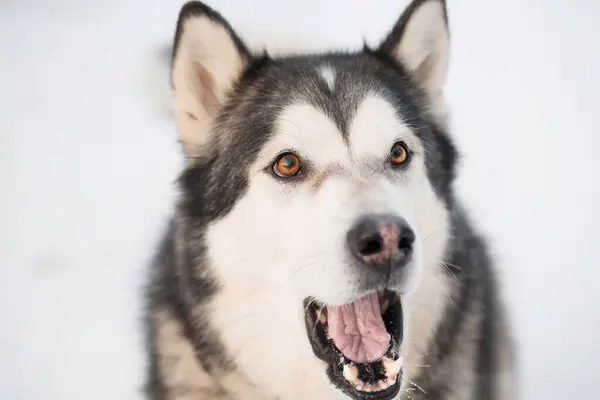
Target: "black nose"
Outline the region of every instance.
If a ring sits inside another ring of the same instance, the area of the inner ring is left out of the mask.
[[[347,242],[350,250],[357,259],[366,265],[388,269],[393,269],[402,267],[407,264],[411,257],[415,238],[415,234],[406,221],[400,217],[387,215],[368,215],[360,218],[347,234]]]

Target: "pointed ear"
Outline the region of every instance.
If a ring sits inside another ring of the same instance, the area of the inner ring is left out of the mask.
[[[186,156],[191,157],[208,140],[212,123],[232,87],[239,78],[252,57],[247,48],[222,16],[201,2],[191,1],[184,5],[179,14],[174,42],[171,71],[172,82],[174,89],[179,136]]]
[[[379,51],[384,52],[404,67],[425,90],[431,93],[436,93],[442,91],[446,81],[449,53],[449,33],[445,0],[413,0],[402,15],[390,33],[380,46]]]

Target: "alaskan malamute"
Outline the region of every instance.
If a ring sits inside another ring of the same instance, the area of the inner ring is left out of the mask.
[[[150,360],[148,394],[154,400],[238,399],[243,400],[405,399],[484,400],[516,398],[511,339],[492,265],[482,238],[474,231],[453,190],[457,152],[453,144],[443,93],[448,69],[449,31],[444,0],[413,0],[379,46],[356,51],[276,56],[252,51],[219,13],[197,1],[182,6],[175,34],[171,68],[178,133],[187,164],[179,179],[180,195],[176,210],[154,262],[147,298],[148,349]]]

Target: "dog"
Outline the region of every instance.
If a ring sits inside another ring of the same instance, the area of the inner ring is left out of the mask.
[[[251,50],[220,13],[195,0],[182,6],[178,17],[170,64],[177,130],[186,164],[178,180],[179,195],[175,210],[151,265],[147,288],[145,320],[149,366],[146,392],[151,400],[192,400],[225,399],[254,400],[395,399],[496,400],[516,398],[515,354],[509,321],[486,240],[476,231],[453,186],[459,155],[451,136],[444,90],[449,66],[450,38],[446,4],[444,0],[413,0],[377,47],[348,52],[335,51],[277,56]]]

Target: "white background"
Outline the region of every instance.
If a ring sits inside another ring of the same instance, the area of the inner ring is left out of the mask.
[[[167,75],[156,64],[156,53],[171,40],[180,1],[154,0],[101,0],[95,1],[3,0],[0,11],[0,400],[138,399],[144,372],[139,297],[145,267],[171,209],[176,175],[181,162],[173,125],[165,111]],[[461,196],[493,243],[520,346],[522,399],[599,399],[600,315],[596,302],[600,291],[599,214],[600,134],[598,124],[600,97],[600,3],[590,0],[451,0],[449,9],[453,43],[452,64],[448,93],[454,116],[454,133],[464,155],[459,183]],[[286,44],[289,39],[310,47],[361,46],[363,36],[373,44],[391,28],[405,1],[268,1],[217,0],[211,2],[248,38]]]

